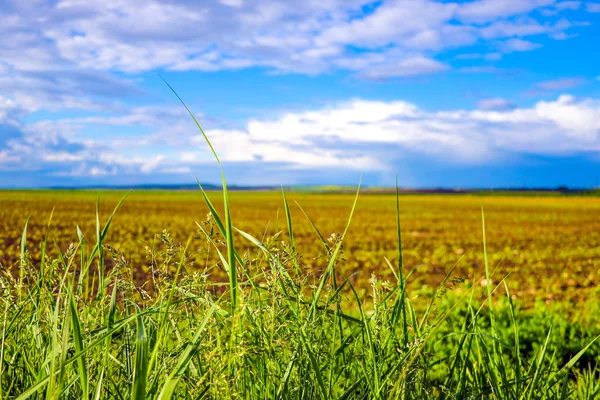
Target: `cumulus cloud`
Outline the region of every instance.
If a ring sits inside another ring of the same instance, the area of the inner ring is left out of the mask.
[[[475,31],[472,27],[465,25],[453,25],[449,22],[453,17],[457,8],[456,4],[447,4],[424,0],[415,1],[397,1],[385,2],[372,13],[364,17],[337,24],[323,31],[316,41],[317,44],[328,44],[333,43],[358,45],[370,48],[374,48],[392,44],[417,49],[436,49],[473,43],[477,38]]]
[[[487,165],[508,154],[567,155],[583,151],[600,152],[600,101],[593,99],[579,99],[566,94],[552,101],[540,101],[530,107],[519,107],[501,98],[483,99],[474,110],[461,109],[438,111],[429,111],[407,101],[377,101],[354,99],[315,110],[285,113],[274,119],[251,119],[241,129],[206,128],[207,133],[225,165],[244,164],[247,168],[262,169],[274,164],[280,169],[328,169],[364,171],[392,171],[397,157],[418,155],[444,163],[458,165]],[[136,108],[121,116],[85,118],[56,121],[41,121],[22,130],[0,146],[0,169],[10,169],[10,162],[25,160],[19,168],[41,168],[52,165],[57,174],[76,176],[104,176],[128,174],[149,175],[161,173],[187,173],[214,164],[203,138],[186,117],[174,109]],[[121,138],[108,139],[98,142],[80,135],[86,129],[104,131],[132,124],[147,128],[148,132],[125,141]],[[70,132],[67,136],[54,133],[58,129]]]
[[[302,145],[320,140],[368,144],[383,143],[397,147],[399,151],[407,151],[430,154],[460,162],[479,162],[497,151],[519,151],[544,154],[550,154],[594,148],[599,150],[598,133],[600,126],[600,103],[594,100],[581,100],[565,95],[552,102],[539,102],[531,108],[514,108],[503,102],[503,109],[463,110],[429,112],[407,102],[379,102],[354,100],[331,109],[295,114],[288,114],[276,121],[268,122],[252,121],[248,124],[247,135],[258,140]],[[500,102],[497,98],[494,102],[497,107]]]
[[[564,31],[575,26],[565,19],[554,22],[544,22],[532,11],[552,8],[558,13],[575,7],[577,2],[567,1],[556,3],[552,0],[480,0],[458,3],[429,0],[388,0],[375,4],[366,0],[331,1],[297,0],[267,2],[256,0],[237,0],[198,2],[172,1],[115,0],[108,3],[79,0],[62,0],[54,2],[25,2],[10,0],[4,5],[0,35],[12,38],[0,44],[0,78],[18,74],[25,86],[27,80],[45,80],[49,86],[58,70],[63,79],[70,78],[79,82],[97,82],[112,78],[102,74],[113,71],[135,74],[159,69],[211,71],[252,67],[264,67],[278,71],[316,74],[345,68],[367,78],[373,68],[377,76],[398,76],[393,70],[402,69],[412,71],[399,76],[436,73],[443,69],[436,56],[442,50],[472,45],[478,41],[546,34],[563,39],[571,36]],[[110,95],[121,88],[131,92],[128,82],[113,77],[111,82],[105,82]],[[517,40],[503,45],[515,51],[535,48]],[[79,90],[92,93],[98,90],[98,85]]]

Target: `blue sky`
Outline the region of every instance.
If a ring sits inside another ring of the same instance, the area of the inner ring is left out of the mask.
[[[365,184],[392,186],[397,175],[403,187],[546,187],[551,186],[592,187],[600,184],[600,1],[518,0],[433,1],[291,0],[284,1],[222,0],[191,2],[180,0],[41,1],[33,0],[0,0],[0,187],[92,186],[167,183],[219,182],[219,173],[206,145],[185,111],[159,77],[163,77],[178,91],[202,123],[223,162],[229,182],[240,185],[356,184],[362,173]]]

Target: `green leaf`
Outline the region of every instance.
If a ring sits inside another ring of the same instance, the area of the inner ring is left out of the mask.
[[[135,362],[133,374],[132,400],[142,400],[146,398],[146,391],[148,368],[148,361],[149,357],[148,350],[148,341],[142,316],[138,314],[137,321],[137,332],[136,341]]]
[[[212,306],[207,312],[190,343],[187,344],[185,350],[180,356],[176,366],[169,375],[158,397],[159,400],[170,400],[181,378],[185,372],[193,356],[198,349],[202,335],[207,324],[216,309],[216,306]]]

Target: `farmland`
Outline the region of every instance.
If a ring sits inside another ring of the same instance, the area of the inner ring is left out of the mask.
[[[416,195],[400,196],[405,269],[419,266],[413,276],[414,284],[436,287],[450,269],[455,266],[454,276],[476,281],[484,277],[481,223],[481,206],[484,210],[489,259],[497,281],[510,272],[509,282],[514,295],[527,304],[539,300],[550,304],[559,300],[581,301],[600,296],[598,285],[600,278],[600,197],[538,196]],[[191,255],[198,269],[209,268],[219,261],[214,252],[207,257],[207,244],[195,223],[205,221],[208,211],[199,191],[133,191],[118,212],[106,242],[123,255],[134,269],[138,282],[146,281],[149,261],[146,246],[151,246],[157,235],[167,230],[175,242],[185,243],[189,237],[193,238]],[[28,237],[32,243],[39,243],[45,234],[47,222],[52,210],[51,236],[63,251],[73,242],[77,241],[76,226],[80,227],[86,237],[94,239],[96,197],[100,198],[100,217],[104,220],[126,192],[107,191],[4,191],[0,193],[0,262],[7,267],[18,261],[20,234],[27,218],[31,214]],[[338,272],[342,277],[355,274],[352,278],[359,288],[367,287],[372,273],[389,280],[394,278],[383,257],[394,260],[396,248],[395,196],[364,193],[359,198],[355,215],[344,245],[344,254]],[[353,194],[318,194],[291,191],[288,196],[297,250],[302,255],[301,268],[318,273],[327,264],[318,238],[296,202],[305,210],[324,236],[342,232],[353,200]],[[281,192],[231,192],[232,219],[234,226],[257,237],[269,237],[282,230],[280,240],[288,241]],[[218,208],[220,192],[208,192]],[[225,276],[223,271],[211,269],[216,278]],[[249,243],[236,237],[237,246],[243,247]],[[30,251],[34,257],[40,249],[30,245]]]

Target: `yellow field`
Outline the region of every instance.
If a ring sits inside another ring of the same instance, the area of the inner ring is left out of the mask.
[[[494,282],[511,272],[510,284],[512,292],[522,299],[529,301],[538,298],[548,302],[565,299],[580,301],[599,295],[600,267],[600,199],[591,197],[557,197],[442,195],[406,195],[400,197],[405,269],[420,266],[413,276],[411,285],[438,284],[447,272],[456,264],[454,275],[478,282],[484,275],[480,209],[484,206],[490,268],[495,269]],[[150,259],[144,247],[151,247],[157,235],[167,229],[175,241],[185,244],[190,235],[194,238],[189,252],[200,269],[213,266],[217,261],[213,252],[207,256],[207,245],[195,223],[205,221],[208,211],[199,192],[133,191],[116,215],[106,242],[124,255],[134,269],[138,281],[144,281]],[[64,252],[77,239],[76,228],[78,224],[90,243],[95,243],[95,201],[97,192],[88,191],[1,191],[0,196],[0,261],[5,268],[15,265],[18,260],[20,236],[27,217],[31,215],[28,233],[29,250],[33,257],[39,256],[37,245],[45,233],[45,226],[51,211],[55,208],[50,235]],[[357,273],[352,279],[365,289],[372,272],[385,279],[394,279],[383,257],[394,263],[396,256],[396,228],[395,197],[391,195],[362,194],[344,246],[344,259],[339,266],[342,276]],[[299,202],[325,237],[342,232],[353,201],[353,195],[292,193],[288,194],[298,252],[302,254],[301,265],[307,270],[320,270],[326,262],[319,240],[295,202]],[[281,193],[272,192],[247,193],[234,191],[231,195],[233,225],[259,238],[272,236],[278,231],[283,231],[279,240],[288,240]],[[100,195],[102,224],[124,193],[104,190]],[[212,193],[211,198],[220,206],[220,193]],[[216,269],[210,268],[216,279],[224,275]],[[236,242],[244,245],[244,238],[238,237]]]

